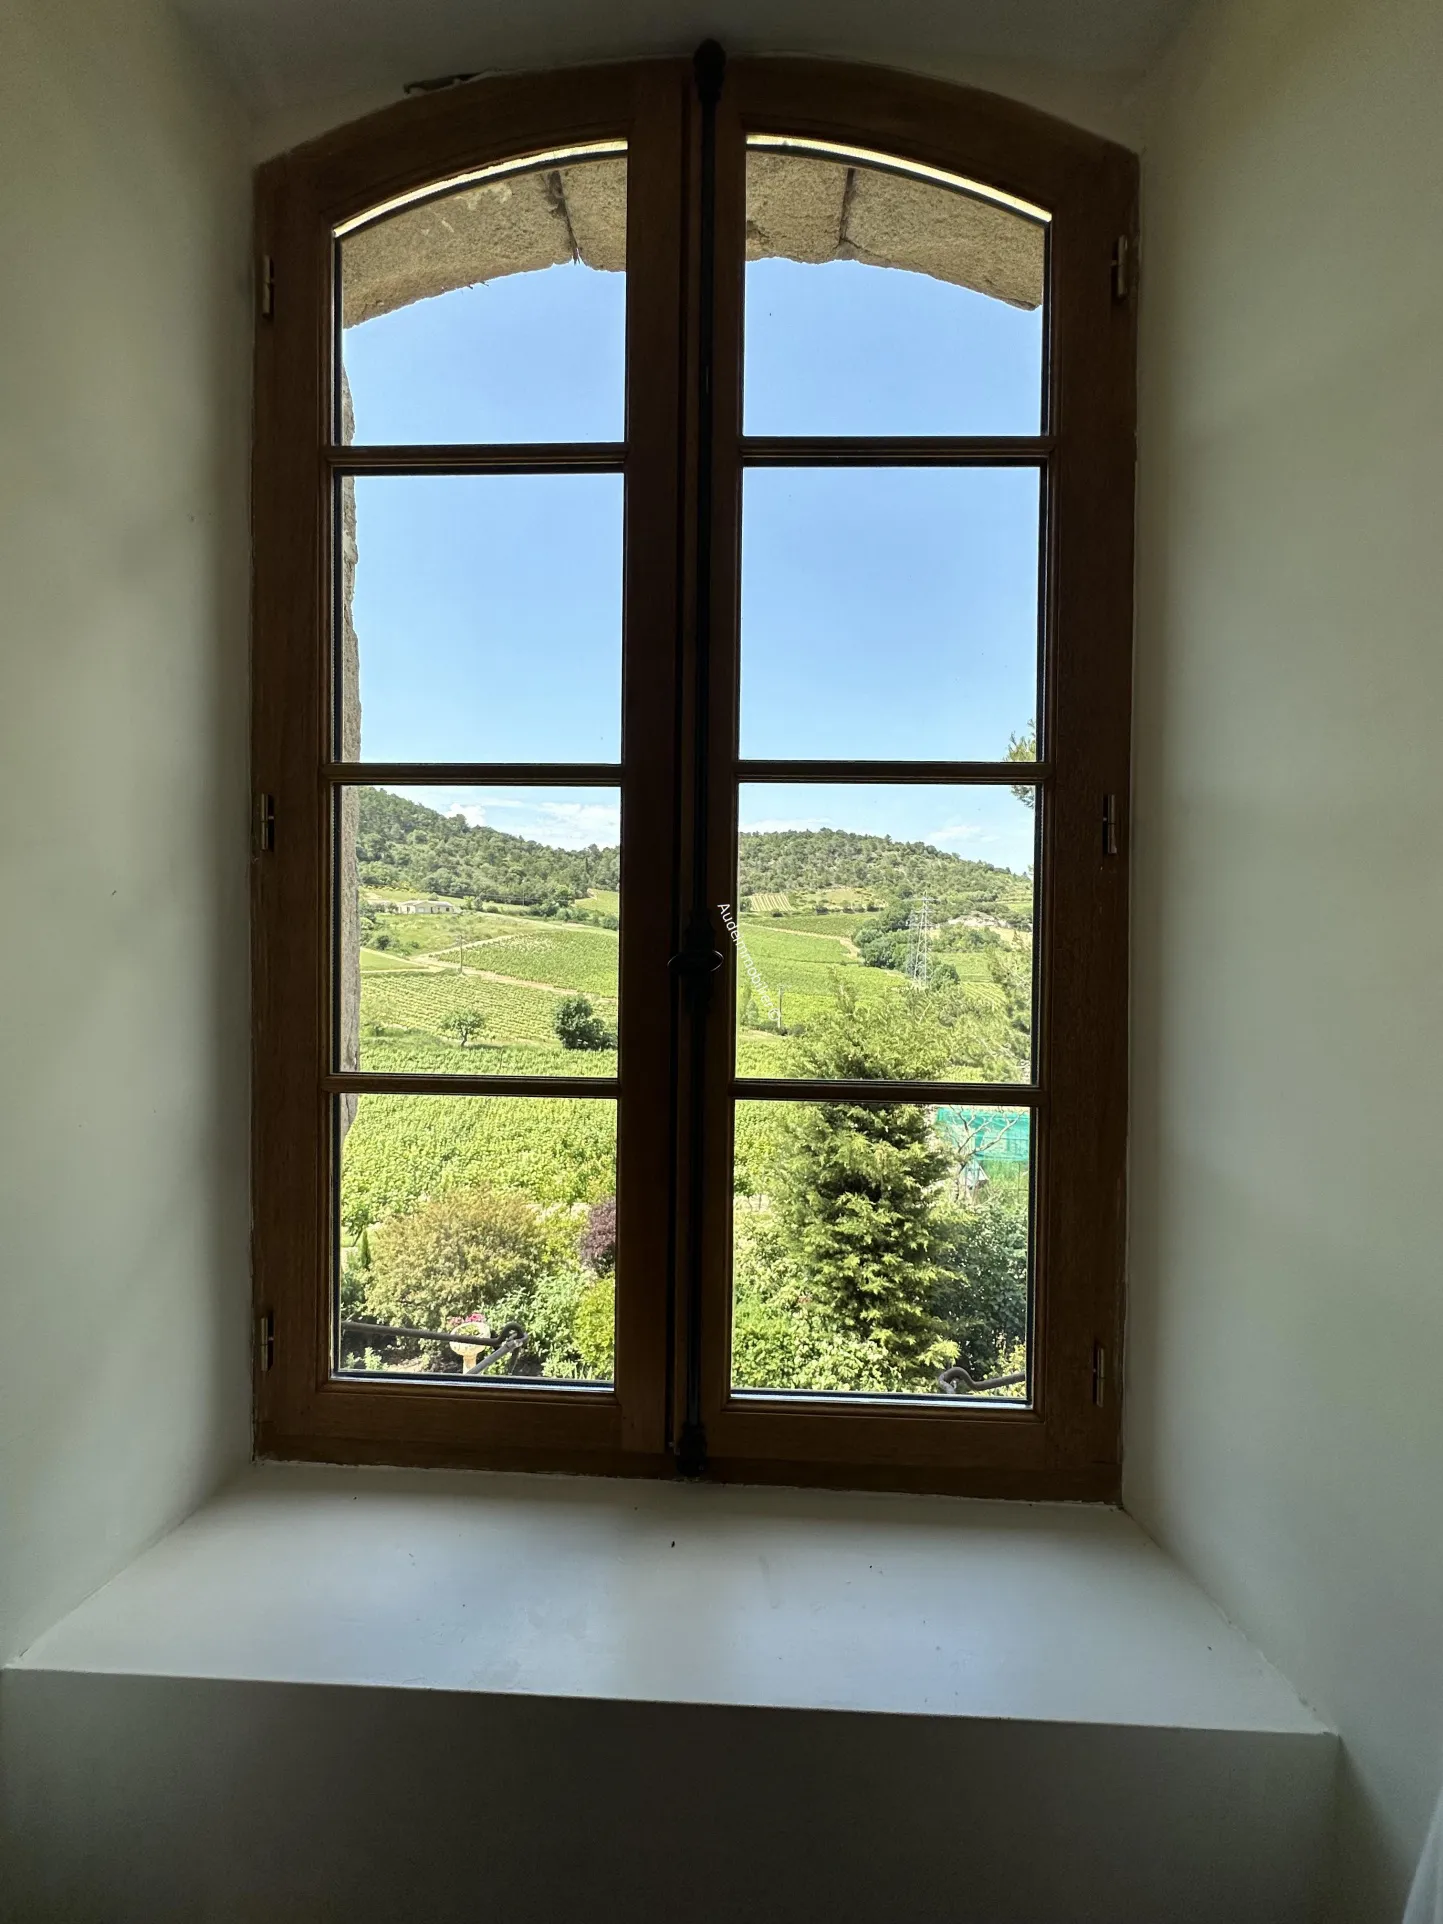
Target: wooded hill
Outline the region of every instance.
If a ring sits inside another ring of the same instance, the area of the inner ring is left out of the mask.
[[[1028,926],[1031,922],[1032,882],[1005,869],[938,850],[922,842],[898,842],[889,837],[832,829],[757,832],[740,836],[739,889],[743,899],[758,893],[812,894],[830,889],[849,888],[864,891],[877,906],[901,899],[929,896],[938,914],[980,913]]]
[[[357,841],[359,879],[364,886],[520,905],[564,904],[586,895],[589,889],[615,889],[619,883],[619,850],[594,846],[578,850],[559,849],[487,826],[473,826],[458,815],[446,815],[381,789],[361,789]]]
[[[378,788],[359,790],[358,863],[363,886],[527,906],[569,903],[592,890],[618,887],[619,851],[615,848],[561,849],[438,812]],[[743,901],[757,892],[811,897],[832,888],[862,891],[878,906],[927,894],[940,914],[982,913],[1026,926],[1031,920],[1031,882],[1007,870],[938,850],[922,842],[901,843],[889,837],[824,829],[747,833],[740,837],[739,894]]]

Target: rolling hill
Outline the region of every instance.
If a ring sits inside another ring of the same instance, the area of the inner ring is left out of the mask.
[[[359,790],[358,864],[362,885],[522,906],[570,903],[593,890],[615,890],[619,882],[619,850],[594,846],[576,850],[560,849],[425,807],[379,788]],[[850,889],[877,905],[927,894],[940,914],[986,913],[1023,927],[1031,923],[1031,881],[999,867],[942,851],[927,844],[841,830],[823,829],[762,832],[741,835],[738,892],[743,899],[759,894],[786,895],[800,909],[803,898]]]

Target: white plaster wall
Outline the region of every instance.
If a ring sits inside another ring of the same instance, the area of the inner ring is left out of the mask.
[[[243,132],[223,92],[171,19],[140,0],[0,0],[0,825],[0,1568],[0,1658],[14,1653],[184,1513],[248,1452],[245,441],[248,411],[247,192]]]
[[[1443,1771],[1443,968],[1443,761],[1437,748],[1443,700],[1443,12],[1434,0],[1218,0],[1196,19],[1157,80],[1145,149],[1135,857],[1136,1005],[1126,1502],[1344,1736],[1335,1915],[1353,1924],[1394,1919]]]
[[[257,158],[266,158],[399,99],[406,82],[461,71],[496,73],[650,57],[687,57],[705,37],[718,37],[731,55],[796,55],[872,63],[1002,94],[1111,138],[1132,141],[1138,85],[1191,2],[1184,0],[1044,0],[974,0],[951,6],[923,0],[680,0],[532,0],[524,7],[476,4],[476,0],[420,0],[402,9],[388,0],[174,0],[215,49],[253,116],[252,145]]]
[[[527,6],[478,5],[475,0],[421,0],[402,8],[387,0],[175,0],[180,11],[213,43],[255,118],[255,152],[263,158],[387,104],[415,79],[461,71],[491,73],[632,58],[687,55],[706,37],[718,37],[730,53],[803,55],[875,63],[1000,92],[1114,138],[1127,138],[1136,86],[1190,4],[1185,0],[1046,0],[969,0],[961,6],[933,0],[693,0],[531,0]]]

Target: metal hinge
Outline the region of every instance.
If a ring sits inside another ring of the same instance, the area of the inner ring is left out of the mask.
[[[263,1310],[257,1315],[257,1358],[259,1370],[263,1373],[269,1372],[273,1366],[275,1351],[275,1320],[273,1310]]]
[[[275,844],[275,800],[273,795],[261,792],[256,798],[253,835],[254,851],[257,855],[265,854],[273,851]]]
[[[1111,264],[1113,295],[1114,301],[1125,301],[1130,295],[1135,277],[1135,246],[1127,235],[1119,235],[1115,241]]]
[[[260,316],[265,319],[272,319],[274,311],[275,279],[274,258],[268,254],[260,256],[258,275],[258,304]]]
[[[1102,847],[1104,856],[1112,857],[1119,853],[1120,841],[1120,816],[1117,796],[1113,792],[1103,796],[1102,815]]]
[[[1095,1343],[1093,1349],[1092,1372],[1092,1400],[1098,1408],[1104,1407],[1106,1395],[1106,1375],[1107,1353],[1105,1347],[1100,1343]]]

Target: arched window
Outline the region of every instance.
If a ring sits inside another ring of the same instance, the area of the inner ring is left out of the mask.
[[[723,60],[709,47],[697,59],[475,82],[392,109],[271,163],[261,175],[255,522],[256,1257],[259,1448],[339,1460],[496,1464],[1104,1498],[1117,1488],[1126,1052],[1126,811],[1131,595],[1134,163],[1118,148],[993,97],[839,64]]]

